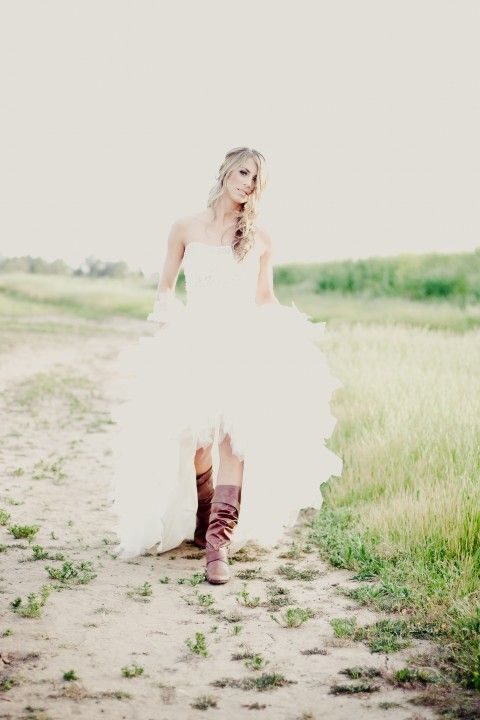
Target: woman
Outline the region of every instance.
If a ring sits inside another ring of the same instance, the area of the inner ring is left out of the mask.
[[[112,412],[117,426],[113,450],[113,486],[111,494],[123,559],[137,556],[154,545],[158,554],[174,548],[187,538],[206,550],[206,578],[213,585],[229,581],[228,547],[241,547],[250,539],[268,546],[276,543],[285,527],[294,525],[301,507],[320,507],[322,500],[319,484],[342,472],[342,460],[324,445],[336,422],[329,409],[331,392],[342,384],[330,373],[324,357],[315,341],[321,338],[326,323],[314,324],[294,307],[281,306],[273,291],[272,240],[266,231],[255,226],[258,202],[266,183],[265,159],[258,151],[244,146],[227,152],[204,212],[175,222],[171,228],[153,311],[147,318],[161,327],[153,336],[145,336],[119,354],[117,372],[126,401]],[[181,264],[185,273],[187,305],[174,295]]]

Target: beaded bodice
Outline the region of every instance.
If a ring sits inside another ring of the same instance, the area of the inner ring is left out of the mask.
[[[217,310],[243,310],[248,309],[255,305],[255,300],[259,267],[259,255],[258,242],[253,246],[242,261],[238,262],[230,245],[218,246],[195,241],[191,241],[186,246],[183,259],[183,266],[185,277],[187,304],[187,310],[208,309],[209,313]]]

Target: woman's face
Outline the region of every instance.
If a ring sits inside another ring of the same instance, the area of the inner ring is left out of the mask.
[[[242,204],[245,203],[248,197],[254,189],[257,177],[257,167],[253,158],[248,157],[240,166],[233,170],[226,182],[226,190],[234,202]]]

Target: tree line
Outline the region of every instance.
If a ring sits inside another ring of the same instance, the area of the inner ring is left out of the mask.
[[[332,291],[344,294],[363,294],[371,296],[399,296],[414,300],[447,299],[463,303],[480,301],[480,247],[470,253],[453,253],[449,254],[433,253],[419,255],[405,254],[389,257],[374,257],[356,260],[343,260],[320,263],[292,263],[274,266],[274,284],[279,285],[297,285],[301,289],[319,294]],[[27,255],[19,257],[0,257],[0,273],[16,272],[95,277],[130,278],[145,278],[143,270],[131,270],[124,261],[103,261],[90,255],[76,268],[69,267],[61,258],[51,262],[42,258]],[[179,286],[185,282],[182,269],[178,278]],[[154,274],[149,277],[156,283],[159,274]]]

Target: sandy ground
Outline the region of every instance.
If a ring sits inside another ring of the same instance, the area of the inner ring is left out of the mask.
[[[109,408],[119,400],[106,391],[112,362],[120,347],[142,329],[146,332],[144,323],[103,324],[78,322],[81,332],[53,335],[18,334],[7,351],[0,354],[0,458],[2,469],[0,507],[11,514],[7,525],[0,526],[1,560],[0,677],[0,718],[91,718],[158,720],[207,717],[303,719],[327,717],[331,720],[357,718],[404,720],[436,717],[430,709],[412,704],[417,691],[395,687],[388,679],[391,672],[406,665],[410,656],[431,649],[425,641],[416,641],[410,648],[390,654],[371,653],[367,645],[336,637],[329,620],[355,616],[360,626],[383,617],[356,605],[339,593],[339,588],[356,586],[350,572],[331,569],[311,551],[296,559],[281,558],[295,544],[305,546],[306,528],[302,525],[287,532],[275,551],[263,554],[253,547],[231,565],[233,579],[225,585],[190,584],[203,569],[203,553],[189,543],[160,556],[146,555],[127,562],[115,558],[116,539],[106,498],[110,469],[110,439]],[[379,689],[346,695],[331,693],[333,685],[358,683],[340,671],[356,666],[373,667],[382,673],[369,681]],[[90,563],[96,577],[83,584],[63,583],[49,577],[47,567],[61,569],[65,561]],[[20,595],[24,604],[48,582],[53,588],[38,617],[21,617],[9,604]],[[234,687],[234,679],[259,678],[264,673],[282,675],[287,684],[265,690]],[[288,605],[313,609],[314,615],[299,627],[282,627],[282,617]],[[289,562],[297,569],[316,569],[319,575],[311,581],[288,580],[276,571]],[[41,526],[32,542],[12,537],[8,524]],[[203,632],[208,656],[197,655],[185,644]],[[233,657],[260,654],[265,664],[260,670],[245,666],[246,659]],[[271,605],[277,589],[291,593],[286,607]],[[238,602],[246,586],[250,597],[259,596],[260,604],[251,608]],[[49,557],[34,560],[32,546],[41,545]],[[121,668],[144,668],[132,677],[125,677]],[[64,680],[63,673],[75,669],[76,679]],[[206,709],[192,707],[203,697]],[[224,688],[211,684],[223,679]]]

